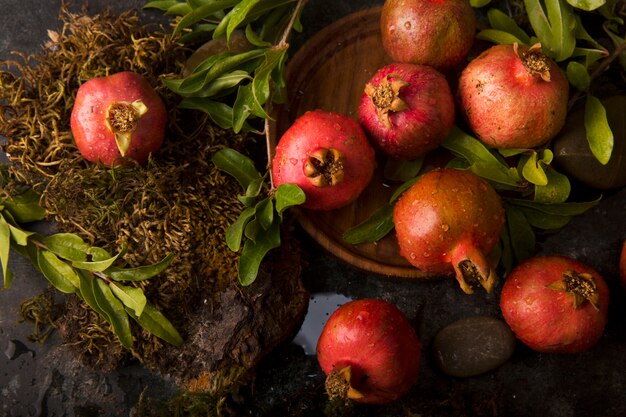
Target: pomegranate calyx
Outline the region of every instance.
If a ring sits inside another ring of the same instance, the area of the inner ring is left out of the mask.
[[[477,285],[482,286],[487,293],[490,293],[493,289],[497,280],[497,276],[494,269],[480,250],[471,245],[465,244],[460,244],[451,254],[451,260],[455,273],[456,278],[462,290],[467,294],[473,294],[473,287]]]
[[[339,399],[343,400],[347,399],[351,399],[353,400],[365,397],[362,393],[352,386],[352,381],[353,377],[352,372],[352,367],[348,365],[341,367],[336,367],[328,376],[326,380],[326,390],[330,400]]]
[[[513,47],[515,54],[519,57],[528,73],[533,76],[540,76],[544,81],[549,82],[551,81],[549,60],[547,56],[543,54],[541,44],[537,43],[533,45],[526,50],[520,52],[518,44],[514,42]]]
[[[314,186],[319,187],[333,186],[338,184],[343,181],[344,175],[344,167],[345,159],[342,152],[334,148],[319,148],[309,154],[304,164],[304,174]]]
[[[142,116],[148,111],[147,107],[140,99],[133,102],[114,102],[109,105],[106,111],[105,122],[107,127],[115,136],[116,143],[121,155],[125,156],[129,149],[132,141],[132,134],[136,129]]]
[[[391,122],[389,118],[389,112],[398,112],[409,108],[406,102],[400,98],[399,93],[402,88],[411,84],[401,79],[395,74],[390,74],[383,78],[379,85],[375,86],[370,83],[366,83],[365,92],[371,99],[375,107],[379,121],[387,128],[391,128]]]
[[[594,279],[592,275],[588,273],[581,273],[571,270],[563,271],[563,278],[547,285],[548,288],[558,291],[567,293],[572,296],[574,309],[579,308],[585,301],[589,301],[598,312],[600,308],[599,301],[599,293]]]

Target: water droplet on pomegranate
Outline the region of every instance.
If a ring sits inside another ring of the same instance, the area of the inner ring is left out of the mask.
[[[388,33],[391,34],[393,34],[394,33],[396,29],[395,25],[389,25],[388,29]]]
[[[416,259],[416,254],[413,252],[412,251],[409,255],[411,259]]]
[[[299,161],[295,158],[289,158],[289,161],[292,165],[296,165],[298,162]]]
[[[444,231],[448,231],[449,229],[449,225],[447,224],[443,224],[442,223],[441,228]]]
[[[424,258],[427,258],[431,256],[432,255],[428,252],[424,252],[423,255]]]
[[[404,24],[404,26],[406,30],[410,30],[412,26],[410,21],[406,21]]]

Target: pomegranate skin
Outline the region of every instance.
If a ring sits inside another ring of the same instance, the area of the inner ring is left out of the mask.
[[[477,22],[475,13],[467,0],[386,0],[381,12],[380,27],[383,45],[386,52],[395,62],[410,63],[428,65],[443,71],[450,69],[461,63],[466,57],[474,41]]]
[[[140,163],[145,163],[152,152],[156,152],[160,147],[164,139],[167,120],[167,113],[164,103],[145,78],[135,72],[121,72],[109,76],[92,79],[82,84],[77,93],[70,120],[71,129],[76,145],[83,156],[90,162],[99,162],[107,166],[111,166],[123,156],[135,160]],[[145,106],[145,113],[139,116],[136,127],[130,134],[130,140],[124,156],[117,144],[115,134],[106,122],[108,110],[113,103],[131,103],[140,101]]]
[[[511,272],[502,288],[500,306],[505,320],[519,339],[533,350],[549,353],[574,353],[586,351],[596,344],[602,335],[606,324],[609,299],[609,290],[603,278],[591,268],[575,260],[557,255],[536,256],[521,263]],[[578,308],[574,308],[572,295],[546,287],[563,277],[563,271],[573,271],[590,274],[593,278],[598,292],[598,310],[588,301],[583,301]]]
[[[438,274],[454,273],[463,291],[467,293],[473,293],[472,285],[477,281],[489,293],[492,289],[496,280],[495,270],[486,257],[498,241],[504,225],[504,211],[501,200],[496,192],[486,181],[470,171],[464,171],[448,168],[439,168],[423,174],[398,200],[393,210],[393,220],[401,255],[414,266],[423,271]]]
[[[316,210],[333,210],[344,206],[354,201],[366,187],[372,179],[375,166],[375,154],[360,125],[353,119],[337,113],[320,110],[313,110],[307,112],[298,118],[283,135],[277,145],[271,169],[275,187],[285,183],[297,184],[304,192],[307,200],[301,207]],[[320,178],[307,176],[307,164],[312,158],[322,152],[341,154],[342,158],[330,166],[326,174],[333,176],[333,183],[317,184],[314,180]]]
[[[513,45],[495,45],[482,53],[468,64],[460,76],[457,97],[464,116],[473,132],[487,145],[494,148],[534,148],[545,144],[559,132],[565,123],[569,90],[569,84],[564,74],[554,61],[542,54],[549,69],[550,82],[545,80],[540,76],[529,73],[518,53],[523,54],[529,51],[529,47],[519,46],[517,54]]]
[[[399,89],[398,94],[399,98],[407,107],[399,111],[389,111],[387,114],[389,126],[385,124],[378,114],[380,110],[366,88],[361,98],[358,109],[359,120],[375,148],[392,158],[409,160],[417,158],[438,147],[446,138],[454,123],[455,111],[454,97],[444,76],[432,67],[420,65],[394,63],[379,69],[367,84],[376,88],[389,81],[400,81],[408,84]]]
[[[391,303],[378,299],[360,299],[343,304],[331,315],[319,338],[316,351],[318,361],[323,371],[328,375],[349,366],[352,374],[349,385],[361,395],[348,397],[360,403],[383,404],[392,402],[405,395],[417,381],[421,354],[421,344],[414,330],[402,312]]]

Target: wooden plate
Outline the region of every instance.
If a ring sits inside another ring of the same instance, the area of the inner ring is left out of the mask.
[[[294,121],[307,110],[320,109],[341,113],[356,119],[358,103],[366,83],[379,68],[391,62],[383,50],[379,30],[380,7],[357,12],[339,20],[317,33],[290,59],[286,72],[288,95],[287,104],[276,107],[274,113],[275,122],[271,124],[268,131],[270,143],[274,144]],[[353,204],[340,209],[326,212],[297,209],[296,214],[298,220],[307,233],[324,248],[339,258],[363,270],[391,276],[407,278],[427,278],[432,276],[413,267],[400,255],[395,235],[391,233],[376,243],[351,245],[342,241],[342,234],[349,228],[368,218],[372,212],[379,208],[390,198],[395,186],[384,184],[380,166],[371,184]]]

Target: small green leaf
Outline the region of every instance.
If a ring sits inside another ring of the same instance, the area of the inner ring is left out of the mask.
[[[213,154],[212,161],[216,166],[219,169],[234,177],[242,187],[246,191],[250,184],[259,180],[260,175],[256,168],[252,159],[231,148],[224,148]]]
[[[258,234],[256,240],[247,240],[244,245],[243,250],[238,265],[238,271],[239,281],[242,286],[247,286],[253,283],[257,277],[259,268],[263,259],[270,250],[280,246],[280,221],[276,218],[271,227],[263,233]]]
[[[268,230],[272,224],[274,219],[274,207],[273,200],[268,197],[258,203],[255,211],[256,213],[256,218],[259,224],[264,230]]]
[[[64,293],[73,293],[80,288],[80,280],[78,275],[72,267],[64,261],[60,259],[53,253],[47,250],[39,250],[37,257],[37,266],[44,276],[55,288]]]
[[[11,236],[17,245],[24,246],[28,245],[28,238],[37,234],[34,232],[24,230],[9,224],[10,232],[11,232]]]
[[[42,239],[48,250],[53,252],[60,257],[72,261],[77,261],[79,262],[87,260],[87,253],[90,248],[90,245],[77,235],[69,233],[58,233],[45,237]]]
[[[539,185],[535,186],[535,192],[534,199],[536,202],[547,203],[562,203],[566,201],[569,196],[571,190],[571,186],[568,177],[558,172],[550,166],[546,166],[545,172],[547,179],[547,184],[543,186]]]
[[[240,214],[236,221],[227,228],[226,233],[226,241],[227,245],[231,251],[235,252],[239,251],[245,228],[250,220],[255,214],[255,207],[246,207]]]
[[[591,80],[588,72],[585,66],[575,61],[570,61],[567,66],[566,73],[568,79],[570,83],[580,91],[587,91],[589,87]]]
[[[102,279],[94,279],[93,286],[94,298],[108,322],[112,325],[114,332],[124,347],[128,349],[132,348],[133,340],[128,316],[121,301],[115,297],[108,285]]]
[[[105,259],[101,259],[98,257],[99,260],[91,261],[72,261],[72,265],[77,268],[90,271],[97,272],[102,272],[111,267],[114,262],[122,256],[123,256],[126,250],[124,249],[115,255]]]
[[[106,250],[102,248],[93,246],[87,250],[87,254],[90,258],[91,256],[91,261],[103,261],[108,259],[111,258],[111,254]]]
[[[240,0],[217,0],[193,10],[182,17],[176,26],[174,32],[176,34],[202,20],[209,17],[214,13],[229,7],[235,6]]]
[[[135,321],[152,334],[160,338],[177,347],[181,346],[184,341],[176,329],[164,315],[150,303],[147,303],[144,308],[143,312],[141,316],[137,316],[132,309],[126,307],[126,311]]]
[[[490,0],[470,0],[470,5],[475,8],[479,8],[483,7],[487,5],[492,1]]]
[[[255,32],[254,31],[250,25],[247,25],[245,31],[246,39],[253,45],[259,47],[268,47],[272,45],[270,42],[265,41]]]
[[[94,286],[97,279],[89,271],[78,270],[77,272],[79,279],[79,290],[78,295],[96,312],[106,319],[108,318],[105,312],[100,308],[98,303],[94,295]]]
[[[11,236],[10,231],[9,225],[6,221],[4,217],[0,214],[0,261],[3,275],[4,279],[4,288],[9,288],[10,284],[7,279],[8,275],[8,266],[10,251]]]
[[[287,208],[299,205],[304,204],[306,200],[306,196],[303,190],[299,186],[292,184],[285,183],[278,186],[275,193],[276,207],[277,212],[281,215]]]
[[[493,29],[482,29],[476,36],[477,39],[483,40],[497,44],[512,44],[516,43],[520,44],[524,44],[521,39],[510,33],[504,31]]]
[[[491,28],[511,34],[517,39],[518,39],[520,44],[530,45],[530,38],[524,30],[520,28],[514,19],[507,14],[500,10],[495,8],[488,9],[487,15]]]
[[[343,235],[343,240],[348,243],[354,245],[367,242],[376,242],[388,234],[394,227],[392,216],[393,212],[393,204],[385,204],[373,213],[369,218],[355,226],[352,227],[345,231]]]
[[[520,160],[520,164],[522,168],[522,174],[524,178],[533,184],[545,186],[548,182],[547,176],[542,166],[537,159],[537,151],[531,151],[529,155],[524,155]]]
[[[133,310],[136,316],[140,317],[147,303],[147,300],[141,288],[133,287],[111,282],[109,286],[113,294],[122,302],[124,306]]]
[[[591,150],[595,157],[601,164],[606,165],[609,161],[613,150],[614,142],[614,137],[608,122],[605,109],[600,100],[594,96],[588,95],[585,107],[585,112],[584,121],[587,138]]]
[[[535,202],[531,200],[521,199],[512,199],[510,198],[506,200],[511,204],[513,204],[519,207],[524,207],[536,210],[547,215],[572,216],[577,216],[596,206],[600,202],[601,198],[587,202],[577,202],[555,203],[547,203]]]
[[[240,0],[233,8],[230,13],[230,19],[228,23],[227,30],[227,40],[229,41],[231,35],[246,18],[253,8],[258,4],[260,0]]]
[[[244,230],[244,236],[248,239],[254,241],[256,241],[259,234],[263,234],[259,232],[261,232],[262,228],[260,226],[258,219],[254,216],[247,224]]]
[[[40,195],[29,188],[28,190],[5,200],[2,203],[5,207],[12,215],[15,220],[19,223],[26,223],[43,220],[45,217],[46,212],[39,204]]]
[[[606,3],[606,0],[566,0],[570,5],[574,7],[588,12],[596,9],[600,7]]]
[[[530,224],[522,211],[516,208],[515,206],[507,205],[506,208],[506,213],[508,233],[516,263],[518,263],[532,256],[535,252],[536,241],[535,234]]]
[[[126,268],[110,267],[102,272],[111,279],[117,281],[140,281],[152,278],[165,270],[171,263],[174,258],[174,254],[170,253],[157,263],[151,265],[147,265],[131,268]]]
[[[156,1],[151,1],[147,3],[142,7],[145,9],[150,8],[154,8],[159,9],[165,11],[171,7],[179,3],[177,0],[154,0]]]

